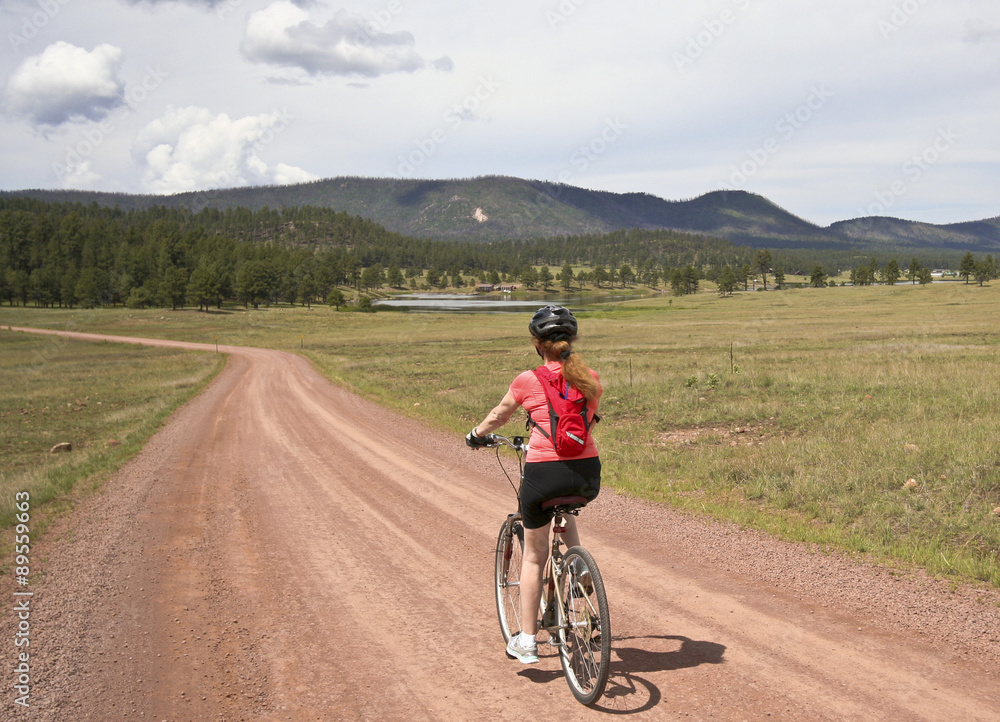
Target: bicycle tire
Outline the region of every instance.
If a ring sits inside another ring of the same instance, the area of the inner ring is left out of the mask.
[[[609,609],[603,580],[593,556],[584,548],[579,546],[568,549],[563,558],[564,570],[560,582],[566,613],[565,624],[561,630],[560,659],[567,682],[575,698],[584,705],[591,705],[603,694],[609,677],[611,654],[611,630]]]
[[[495,591],[497,610],[501,631],[505,643],[521,631],[520,586],[520,574],[524,543],[524,533],[519,514],[508,518],[501,527],[496,548],[495,575]]]

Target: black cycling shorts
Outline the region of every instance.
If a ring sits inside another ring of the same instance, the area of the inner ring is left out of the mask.
[[[541,528],[549,524],[553,515],[551,510],[542,510],[541,505],[545,500],[565,496],[582,496],[592,502],[600,492],[601,464],[599,457],[579,459],[526,463],[519,499],[524,527],[528,529]]]

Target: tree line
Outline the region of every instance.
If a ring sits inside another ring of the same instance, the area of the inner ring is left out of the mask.
[[[904,280],[914,284],[926,285],[933,282],[933,270],[922,264],[917,257],[912,257],[905,271],[895,258],[890,258],[883,264],[874,256],[850,268],[850,285],[863,286],[877,284],[894,285]],[[780,290],[786,287],[784,267],[780,265],[774,265],[770,250],[758,250],[752,264],[748,263],[737,269],[728,265],[715,271],[713,277],[720,295],[729,296],[742,285],[747,291],[750,280],[756,280],[759,273],[763,289],[768,289],[768,272],[772,275],[774,288]],[[991,254],[982,259],[978,259],[969,251],[962,259],[955,275],[965,279],[967,285],[973,278],[981,287],[986,282],[1000,277],[997,263]],[[808,274],[809,285],[813,287],[837,285],[821,264],[816,264]],[[692,293],[690,282],[678,278],[673,285],[674,294]],[[838,269],[831,275],[836,276],[841,273]],[[694,273],[695,269],[687,269],[688,273]],[[696,280],[693,289],[697,290]]]
[[[135,210],[7,197],[0,199],[0,303],[65,307],[111,305],[209,308],[230,300],[249,305],[280,302],[311,303],[342,299],[341,288],[368,291],[388,286],[399,288],[466,286],[474,282],[519,282],[529,287],[548,287],[554,282],[592,283],[599,287],[644,283],[655,285],[679,264],[705,266],[730,260],[748,252],[721,240],[669,231],[621,231],[614,234],[481,243],[417,239],[397,234],[360,217],[317,207],[251,210],[244,208],[191,210],[165,207]],[[564,269],[553,275],[548,266]],[[591,269],[573,272],[581,264]]]
[[[344,303],[344,292],[364,293],[383,288],[462,288],[477,283],[519,283],[530,288],[592,284],[598,288],[635,285],[668,286],[676,293],[694,293],[701,279],[745,284],[757,273],[770,274],[781,288],[783,271],[811,262],[816,251],[782,252],[777,262],[770,253],[696,234],[665,230],[628,229],[611,233],[488,242],[440,241],[403,236],[358,216],[312,206],[277,209],[206,208],[196,212],[182,208],[120,209],[74,203],[52,203],[16,197],[0,197],[0,303],[66,307],[111,305],[208,308],[232,301],[255,306],[265,303]],[[979,278],[975,266],[969,276]]]

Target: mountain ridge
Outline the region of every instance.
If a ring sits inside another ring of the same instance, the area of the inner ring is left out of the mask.
[[[46,201],[91,203],[130,210],[160,206],[189,209],[246,207],[256,211],[263,207],[320,206],[367,218],[395,232],[419,238],[485,241],[608,233],[623,228],[670,229],[711,236],[755,247],[837,249],[892,247],[939,248],[985,252],[1000,250],[1000,217],[942,225],[885,217],[869,217],[838,221],[825,228],[800,218],[763,196],[745,191],[714,190],[688,200],[668,200],[643,192],[620,193],[592,190],[564,184],[502,176],[481,176],[469,179],[409,179],[345,176],[292,185],[243,187],[181,193],[166,196],[86,191],[32,189],[0,192],[0,196],[28,197]]]

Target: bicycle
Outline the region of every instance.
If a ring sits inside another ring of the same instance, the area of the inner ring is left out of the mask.
[[[566,530],[564,518],[569,514],[577,515],[588,501],[583,497],[560,497],[546,501],[542,508],[551,508],[554,513],[553,538],[550,556],[544,567],[539,629],[549,633],[548,643],[557,648],[566,680],[575,698],[584,705],[591,705],[603,694],[609,675],[611,651],[611,632],[609,611],[605,589],[600,572],[592,555],[580,545],[562,551],[562,535]],[[524,532],[520,511],[509,515],[501,527],[496,548],[495,578],[497,612],[505,643],[521,631],[520,573],[524,542]],[[505,445],[516,451],[522,480],[524,456],[528,448],[523,437],[509,438],[490,433],[488,447],[497,449],[498,463],[500,446]]]

